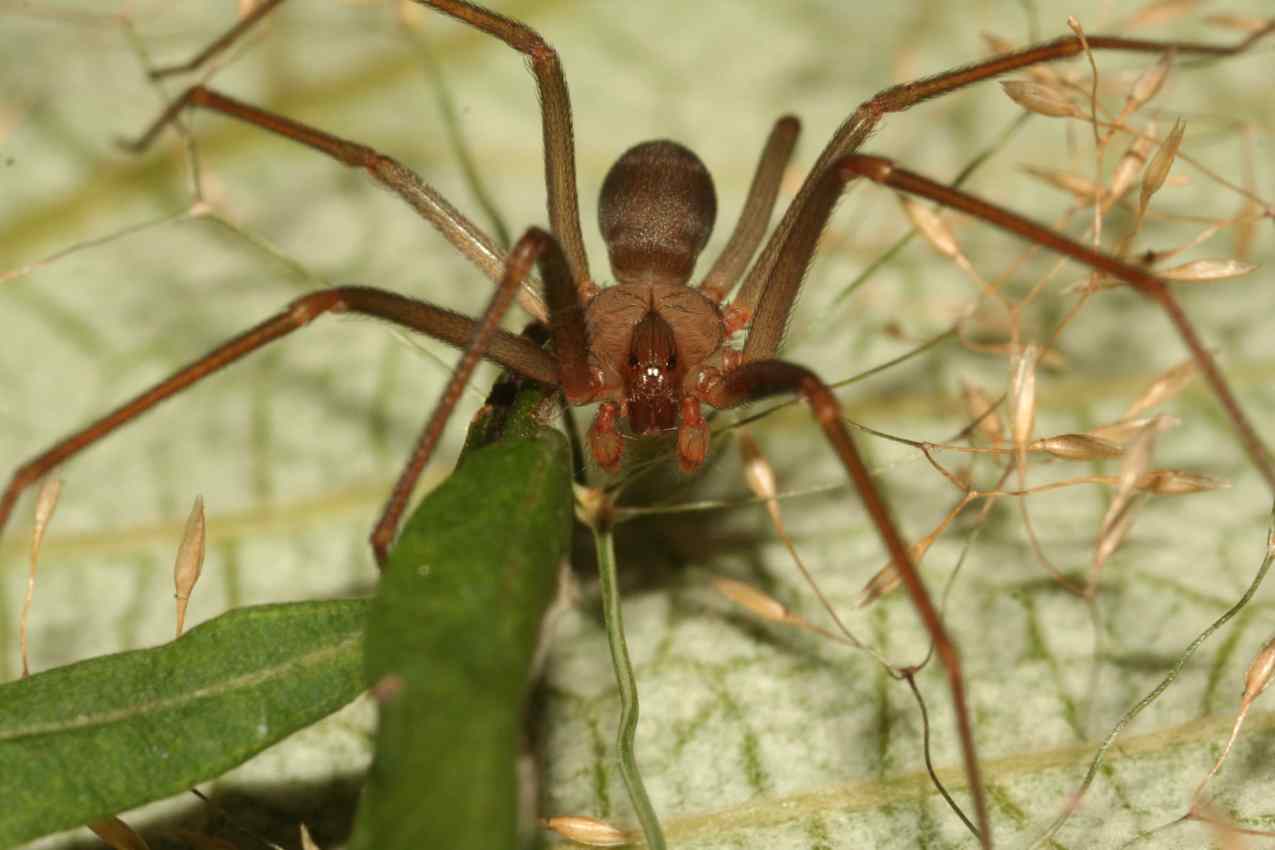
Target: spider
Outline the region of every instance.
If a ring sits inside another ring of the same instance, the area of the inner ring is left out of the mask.
[[[757,179],[731,245],[697,290],[685,288],[712,225],[713,189],[705,168],[689,150],[668,141],[640,145],[622,156],[603,184],[602,218],[616,286],[600,289],[589,272],[575,200],[571,131],[564,84],[559,88],[552,51],[530,32],[462,3],[433,4],[507,39],[522,40],[533,55],[544,100],[550,234],[529,230],[505,258],[492,242],[397,163],[352,142],[321,135],[206,87],[190,88],[155,124],[143,145],[183,110],[193,105],[273,128],[351,164],[367,166],[386,185],[409,201],[500,286],[482,321],[477,323],[388,292],[349,287],[307,296],[209,359],[202,360],[136,404],[130,404],[20,467],[0,502],[1,526],[22,489],[78,451],[181,387],[327,311],[364,311],[446,340],[467,350],[451,389],[431,420],[373,533],[373,549],[382,560],[406,501],[444,426],[460,387],[480,355],[562,388],[569,403],[602,403],[590,431],[591,454],[600,466],[613,469],[620,461],[618,422],[626,418],[636,433],[677,428],[679,462],[688,471],[702,464],[706,433],[701,404],[727,408],[774,393],[797,392],[807,399],[862,494],[945,660],[963,721],[960,674],[954,648],[909,566],[908,554],[840,421],[838,405],[815,374],[776,359],[789,312],[830,210],[848,179],[865,177],[919,193],[1008,227],[1022,227],[1005,211],[983,206],[878,158],[850,156],[883,116],[992,74],[963,71],[934,78],[924,93],[897,86],[861,107],[822,153],[798,195],[746,276],[747,263],[762,239],[783,165],[787,162],[797,125],[781,118],[763,150]],[[495,327],[516,290],[529,280],[534,266],[539,268],[557,341],[552,355],[532,349]],[[1148,273],[1104,261],[1037,228],[1023,234],[1156,293],[1162,292]],[[1271,476],[1259,442],[1249,431],[1244,440],[1269,481]],[[1240,428],[1244,421],[1214,370],[1207,370]],[[979,788],[968,728],[963,730],[972,785]],[[1106,43],[1094,35],[1091,46],[1153,49],[1127,41]],[[726,340],[746,330],[744,346],[736,354]],[[1072,45],[1034,59],[1076,54]],[[1211,362],[1197,342],[1192,346],[1202,365]],[[666,207],[651,215],[655,193]]]

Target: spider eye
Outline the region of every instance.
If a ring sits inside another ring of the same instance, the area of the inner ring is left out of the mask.
[[[668,370],[672,370],[676,369],[677,363],[677,358],[676,354],[670,354],[667,360],[666,367]]]
[[[629,368],[637,368],[639,365],[639,360],[636,354],[630,351],[629,360]]]

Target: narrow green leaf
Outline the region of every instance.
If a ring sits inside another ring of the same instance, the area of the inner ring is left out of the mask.
[[[386,683],[374,760],[350,846],[386,850],[434,847],[504,850],[518,845],[518,793],[516,771],[531,664],[543,615],[553,595],[557,568],[565,552],[572,518],[569,454],[561,434],[532,425],[526,402],[502,430],[484,420],[470,432],[470,447],[456,472],[420,506],[399,539],[369,617],[366,666],[368,681]],[[504,431],[498,442],[478,447],[495,430]]]
[[[179,792],[222,773],[288,735],[326,716],[357,696],[365,687],[360,664],[367,603],[361,599],[262,606],[233,611],[199,626],[170,644],[87,660],[0,686],[0,796],[5,814],[0,819],[0,845],[5,847]]]

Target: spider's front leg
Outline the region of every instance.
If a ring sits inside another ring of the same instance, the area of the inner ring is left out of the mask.
[[[1164,281],[1147,271],[1093,249],[1008,210],[900,168],[879,157],[851,154],[837,161],[824,172],[781,243],[778,262],[761,295],[739,368],[722,374],[703,394],[703,401],[718,407],[731,407],[778,393],[798,393],[806,400],[856,486],[948,674],[981,839],[986,846],[990,841],[985,800],[979,776],[958,651],[947,635],[876,485],[872,482],[841,419],[840,407],[826,386],[810,370],[775,359],[788,316],[818,238],[839,195],[850,180],[860,176],[952,207],[1123,281],[1161,304],[1228,416],[1253,464],[1275,491],[1275,474],[1267,447],[1241,409],[1220,370]]]
[[[482,317],[476,321],[444,309],[391,292],[368,287],[348,286],[317,291],[296,299],[288,307],[179,370],[88,425],[72,433],[18,467],[0,498],[0,529],[1,533],[20,495],[34,483],[75,456],[172,397],[252,353],[306,326],[325,313],[359,312],[425,334],[462,349],[462,357],[373,529],[372,542],[378,563],[383,564],[409,495],[438,441],[459,396],[480,358],[487,358],[532,379],[551,385],[558,385],[562,372],[555,358],[526,339],[499,329],[499,323],[534,264],[538,263],[552,293],[570,288],[563,260],[552,235],[533,227],[513,246],[503,278]]]
[[[1165,281],[1148,271],[1096,250],[1009,210],[902,168],[882,157],[854,154],[841,159],[834,169],[849,177],[862,176],[905,193],[917,195],[968,214],[1120,280],[1160,305],[1178,333],[1230,421],[1246,453],[1271,490],[1275,494],[1275,468],[1268,448],[1240,406],[1216,362]]]
[[[728,408],[777,394],[798,393],[807,402],[850,477],[898,573],[946,671],[954,707],[968,786],[972,795],[979,838],[984,847],[991,847],[991,831],[958,649],[948,635],[877,485],[873,482],[842,419],[840,406],[830,389],[809,369],[776,359],[790,313],[818,241],[836,203],[848,182],[860,174],[838,162],[818,176],[804,205],[794,201],[791,227],[772,236],[772,244],[778,244],[773,270],[765,280],[737,367],[708,378],[700,396],[705,402],[719,408]],[[764,253],[757,261],[749,280],[767,260]],[[747,279],[739,298],[747,294]]]
[[[770,279],[780,264],[793,255],[784,244],[798,224],[804,208],[815,202],[822,176],[841,158],[856,151],[876,130],[887,115],[903,112],[923,102],[954,93],[979,82],[992,79],[1011,72],[1078,56],[1089,50],[1150,54],[1174,52],[1180,56],[1205,57],[1225,57],[1243,53],[1275,32],[1275,19],[1271,19],[1235,44],[1218,44],[1129,38],[1117,35],[1092,34],[1082,41],[1078,36],[1065,36],[885,89],[858,106],[835,132],[820,154],[731,304],[729,315],[731,321],[742,327],[748,323],[764,294],[771,289]]]

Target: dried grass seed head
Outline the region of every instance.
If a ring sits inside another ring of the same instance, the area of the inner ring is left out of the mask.
[[[1008,80],[1000,82],[1003,90],[1013,101],[1028,111],[1048,117],[1084,118],[1084,112],[1057,87],[1030,80]]]
[[[1236,259],[1202,259],[1187,262],[1168,269],[1158,270],[1157,274],[1163,278],[1180,282],[1210,283],[1242,276],[1250,273],[1256,269],[1256,265]]]
[[[1271,638],[1255,656],[1246,673],[1243,697],[1243,702],[1246,706],[1254,701],[1269,685],[1275,674],[1275,638]]]
[[[1179,118],[1170,133],[1161,144],[1144,175],[1139,201],[1140,209],[1145,210],[1151,198],[1164,184],[1174,161],[1184,136],[1185,124]]]
[[[714,588],[722,595],[734,603],[763,619],[774,622],[783,622],[788,619],[789,613],[786,607],[773,598],[751,585],[728,578],[717,576],[711,579]]]
[[[1125,106],[1125,110],[1130,113],[1135,112],[1151,100],[1159,93],[1167,79],[1177,53],[1171,49],[1161,55],[1155,63],[1143,71],[1134,82],[1130,89]]]
[[[544,827],[557,833],[570,840],[583,845],[597,847],[619,847],[631,843],[631,837],[621,830],[602,820],[583,816],[557,816],[548,818],[541,822]]]

